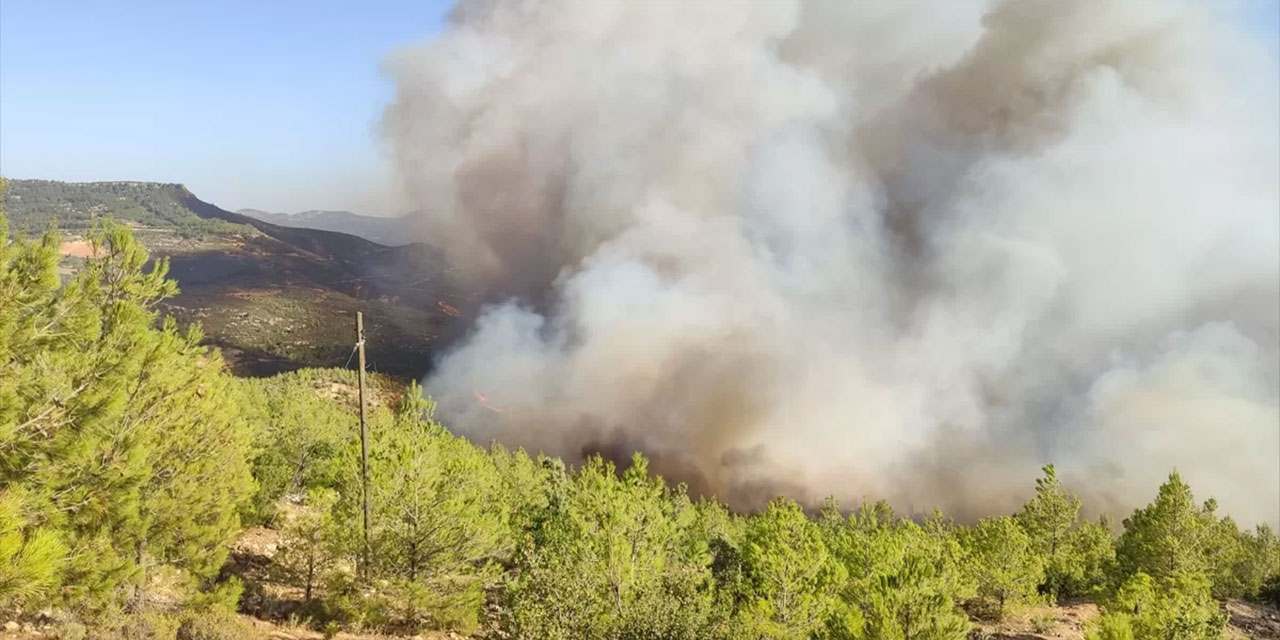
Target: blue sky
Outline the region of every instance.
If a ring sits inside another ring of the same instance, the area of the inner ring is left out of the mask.
[[[132,179],[184,182],[203,198],[227,208],[251,207],[272,209],[339,208],[377,209],[385,173],[375,129],[382,107],[391,100],[392,86],[379,70],[380,61],[393,46],[425,40],[438,31],[450,1],[327,1],[303,2],[223,0],[0,0],[0,173],[13,178],[38,177],[77,180]]]
[[[392,87],[379,71],[380,60],[395,46],[424,40],[436,33],[451,3],[445,0],[216,0],[0,0],[0,175],[75,180],[132,179],[184,182],[202,197],[230,209],[246,207],[293,211],[311,208],[346,208],[376,214],[392,213],[385,202],[387,172],[375,130],[382,107],[391,99]],[[1238,15],[1268,41],[1274,57],[1280,57],[1280,0],[1239,0]]]

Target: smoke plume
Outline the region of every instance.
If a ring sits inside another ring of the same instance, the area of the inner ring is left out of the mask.
[[[943,509],[965,518],[1013,509],[1029,496],[1039,465],[1051,461],[1090,505],[1115,512],[1145,503],[1171,468],[1241,521],[1280,523],[1280,134],[1275,62],[1209,3],[1016,0],[996,3],[495,1],[462,2],[438,38],[394,53],[387,65],[398,90],[383,123],[409,204],[427,213],[428,240],[444,248],[487,303],[465,311],[475,320],[425,381],[449,426],[471,437],[567,456],[645,451],[666,476],[746,508],[780,492],[802,500],[886,498],[903,510]]]

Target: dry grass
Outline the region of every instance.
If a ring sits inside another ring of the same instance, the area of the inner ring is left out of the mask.
[[[979,628],[989,637],[1013,640],[1029,640],[1033,639],[1056,640],[1083,640],[1086,627],[1092,621],[1101,615],[1097,606],[1091,602],[1083,601],[1070,601],[1057,606],[1041,605],[1030,607],[1010,615],[1001,623],[982,623]]]

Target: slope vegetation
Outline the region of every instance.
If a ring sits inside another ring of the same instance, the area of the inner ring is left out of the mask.
[[[82,236],[100,219],[113,218],[128,224],[154,257],[169,258],[171,276],[178,282],[181,293],[165,303],[166,310],[183,324],[198,320],[204,325],[208,342],[220,346],[238,373],[259,375],[306,366],[342,366],[349,358],[354,340],[353,317],[356,310],[365,312],[372,368],[396,375],[417,376],[426,370],[433,347],[458,319],[441,310],[458,306],[462,295],[447,281],[445,264],[434,248],[420,243],[390,248],[345,233],[280,226],[222,209],[197,197],[182,185],[145,182],[70,183],[44,180],[10,180],[4,199],[13,230],[29,234],[57,226],[66,236],[64,267],[72,271],[90,251]]]

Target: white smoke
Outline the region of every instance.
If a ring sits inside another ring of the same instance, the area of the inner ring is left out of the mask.
[[[1094,504],[1120,510],[1147,501],[1172,467],[1243,522],[1280,522],[1280,138],[1275,61],[1202,3],[1021,0],[993,3],[510,1],[462,2],[439,38],[393,55],[389,66],[399,91],[384,120],[405,191],[438,243],[491,303],[425,382],[449,425],[470,436],[567,456],[645,450],[668,476],[746,507],[780,491],[801,499],[885,497],[908,509],[941,507],[967,517],[1015,507],[1029,493],[1039,465],[1052,460]]]

